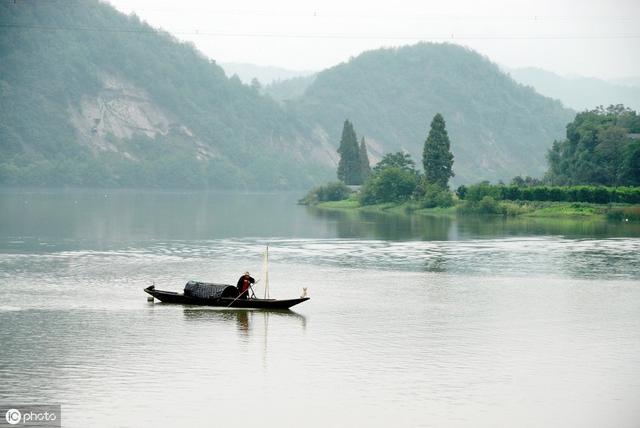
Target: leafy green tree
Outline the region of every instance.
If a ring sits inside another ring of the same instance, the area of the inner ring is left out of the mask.
[[[450,150],[450,143],[444,119],[439,112],[434,117],[431,123],[431,128],[423,148],[423,165],[427,182],[440,185],[443,188],[447,188],[449,179],[454,176],[452,168],[453,162],[453,155]]]
[[[359,155],[361,170],[361,179],[363,183],[369,177],[371,173],[371,169],[369,160],[365,141],[364,137],[362,137],[359,149]]]
[[[621,172],[621,181],[632,186],[640,186],[640,140],[634,140],[626,147]]]
[[[399,202],[407,200],[411,197],[415,190],[419,180],[419,176],[410,170],[394,166],[390,166],[376,172],[366,181],[361,190],[359,196],[360,203],[363,205],[370,205],[378,203],[391,202]]]
[[[390,167],[396,167],[401,169],[410,171],[415,174],[418,172],[415,169],[415,162],[411,158],[409,154],[405,152],[397,152],[395,153],[389,153],[384,156],[378,164],[373,168],[373,172],[375,173]]]
[[[344,122],[341,140],[338,150],[340,157],[337,173],[338,179],[348,185],[357,185],[362,184],[362,180],[360,154],[356,134],[350,121],[348,119]]]
[[[380,162],[374,167],[371,175],[365,182],[360,192],[359,197],[361,205],[368,205],[386,202],[400,202],[410,199],[414,194],[420,182],[421,178],[418,172],[415,168],[415,164],[409,154],[401,152],[386,154]]]
[[[601,106],[591,111],[587,111],[577,114],[574,120],[567,125],[566,139],[560,142],[556,141],[547,154],[549,168],[545,178],[549,183],[557,185],[567,185],[592,184],[614,186],[635,184],[633,169],[635,152],[633,148],[637,141],[630,136],[640,129],[640,118],[635,112],[620,105],[605,107]]]

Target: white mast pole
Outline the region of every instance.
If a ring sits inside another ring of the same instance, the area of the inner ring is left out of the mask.
[[[266,299],[270,297],[269,294],[269,284],[268,267],[269,257],[268,253],[269,247],[267,243],[267,245],[265,255],[265,261],[264,265],[265,271],[264,275],[265,277],[265,285],[264,298]]]

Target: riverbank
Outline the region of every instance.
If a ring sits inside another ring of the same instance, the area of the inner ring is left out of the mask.
[[[374,212],[394,214],[408,214],[438,216],[476,215],[481,214],[495,216],[545,218],[604,220],[640,221],[640,205],[618,204],[604,204],[565,202],[517,201],[496,201],[490,206],[472,205],[465,201],[456,200],[454,207],[421,208],[414,202],[388,203],[362,206],[355,198],[338,201],[323,202],[313,205],[318,208],[332,210]]]

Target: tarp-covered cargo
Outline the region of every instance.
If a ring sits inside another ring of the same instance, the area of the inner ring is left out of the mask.
[[[184,296],[195,297],[205,299],[217,299],[225,297],[235,298],[238,294],[237,288],[234,286],[226,284],[208,283],[194,281],[190,281],[185,285],[184,292]]]

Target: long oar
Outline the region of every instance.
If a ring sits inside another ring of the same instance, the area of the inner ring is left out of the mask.
[[[250,288],[251,290],[251,284],[248,289],[240,293],[227,307],[229,307],[245,293],[249,291]],[[258,283],[260,280],[259,278],[254,284],[254,285]]]

